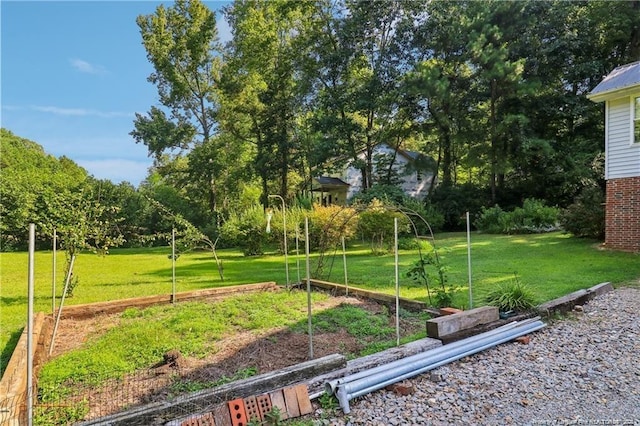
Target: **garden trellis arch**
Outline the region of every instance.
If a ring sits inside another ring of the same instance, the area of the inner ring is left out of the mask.
[[[383,210],[398,212],[405,216],[411,225],[416,239],[420,237],[415,223],[410,216],[412,215],[421,219],[426,226],[431,238],[431,244],[433,248],[436,261],[439,266],[440,262],[439,257],[435,245],[435,238],[431,227],[428,222],[419,214],[415,211],[407,208],[401,208],[397,206],[386,203],[382,203]],[[305,220],[306,271],[307,275],[306,279],[307,285],[308,301],[309,353],[310,359],[313,359],[313,344],[311,319],[310,284],[311,277],[309,265],[309,240],[308,217],[306,215]],[[400,346],[399,296],[397,230],[397,218],[394,218],[395,255],[396,299],[396,326],[397,346]],[[333,214],[330,219],[325,225],[321,234],[320,255],[317,269],[319,269],[324,258],[326,247],[323,243],[323,236],[327,235],[328,227],[334,225],[335,219],[348,208],[344,207]],[[349,221],[357,214],[363,211],[367,211],[371,207],[358,204],[349,208],[353,211],[342,222],[341,228],[344,228]],[[418,252],[420,257],[420,261],[424,266],[424,259],[420,245],[418,243]],[[441,281],[444,285],[444,279],[442,269],[438,267]],[[427,283],[427,293],[431,304],[431,296]],[[296,228],[300,225],[296,224]]]
[[[382,202],[380,207],[386,211],[400,213],[408,220],[414,235],[417,240],[427,237],[433,249],[434,257],[441,284],[445,282],[444,274],[442,269],[433,231],[429,223],[424,217],[414,210],[388,203]],[[338,211],[333,214],[324,226],[321,233],[319,248],[319,255],[318,262],[315,273],[318,274],[322,269],[327,250],[327,243],[326,238],[330,226],[336,225],[336,219],[342,218],[343,219],[339,225],[342,234],[346,226],[355,216],[365,211],[369,211],[373,208],[369,205],[357,204],[351,206],[344,206]],[[420,221],[425,225],[429,235],[425,236],[419,235],[418,228],[413,218]],[[420,244],[418,244],[418,253],[421,264],[425,264],[425,258]],[[427,283],[427,295],[430,304],[432,303],[429,285]],[[344,216],[343,213],[349,210],[353,211],[348,215]],[[335,260],[335,251],[333,257]],[[346,268],[346,262],[344,267]]]

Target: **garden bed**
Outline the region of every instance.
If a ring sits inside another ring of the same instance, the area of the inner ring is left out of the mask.
[[[309,360],[309,338],[305,327],[296,326],[259,330],[246,330],[228,335],[216,342],[216,350],[202,357],[181,355],[179,362],[165,362],[159,357],[156,364],[116,380],[109,380],[96,387],[75,386],[74,395],[67,395],[64,401],[51,401],[36,408],[45,423],[55,422],[72,417],[76,419],[92,419],[118,412],[124,408],[146,403],[168,401],[182,394],[216,386],[235,380],[282,369]],[[81,347],[85,342],[97,338],[118,325],[122,313],[98,315],[87,319],[63,319],[60,324],[53,356],[58,356]],[[367,336],[350,334],[346,329],[325,330],[321,324],[314,324],[313,347],[314,359],[338,352],[352,358],[361,355],[369,345],[392,340],[394,336]],[[378,303],[357,298],[340,296],[327,298],[313,304],[313,315],[346,306],[353,306],[366,311],[368,316],[388,315],[389,310]],[[411,315],[400,319],[403,336],[424,334],[424,317]],[[395,327],[395,316],[387,316],[386,326]],[[83,412],[70,412],[71,408],[77,408],[79,404],[83,406]]]

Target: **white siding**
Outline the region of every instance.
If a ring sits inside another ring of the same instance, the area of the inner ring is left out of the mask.
[[[612,100],[607,102],[606,115],[606,134],[605,138],[606,148],[606,165],[605,178],[609,179],[640,176],[640,144],[636,143],[632,143],[632,118],[631,101],[632,98],[626,97],[619,99]]]

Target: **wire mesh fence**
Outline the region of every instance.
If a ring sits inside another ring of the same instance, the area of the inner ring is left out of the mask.
[[[38,388],[33,399],[33,424],[50,426],[74,424],[79,422],[95,420],[138,406],[153,402],[173,400],[180,395],[193,390],[195,385],[176,368],[159,372],[153,369],[140,371],[115,379],[81,383],[70,382],[53,389]],[[12,424],[11,420],[23,425],[26,418],[26,394],[0,397],[0,424]],[[183,416],[189,413],[179,411],[173,417]]]

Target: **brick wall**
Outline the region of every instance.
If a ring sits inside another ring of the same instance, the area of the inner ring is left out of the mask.
[[[606,194],[606,227],[605,246],[612,249],[636,252],[640,252],[640,176],[636,177],[613,179],[607,181]]]

